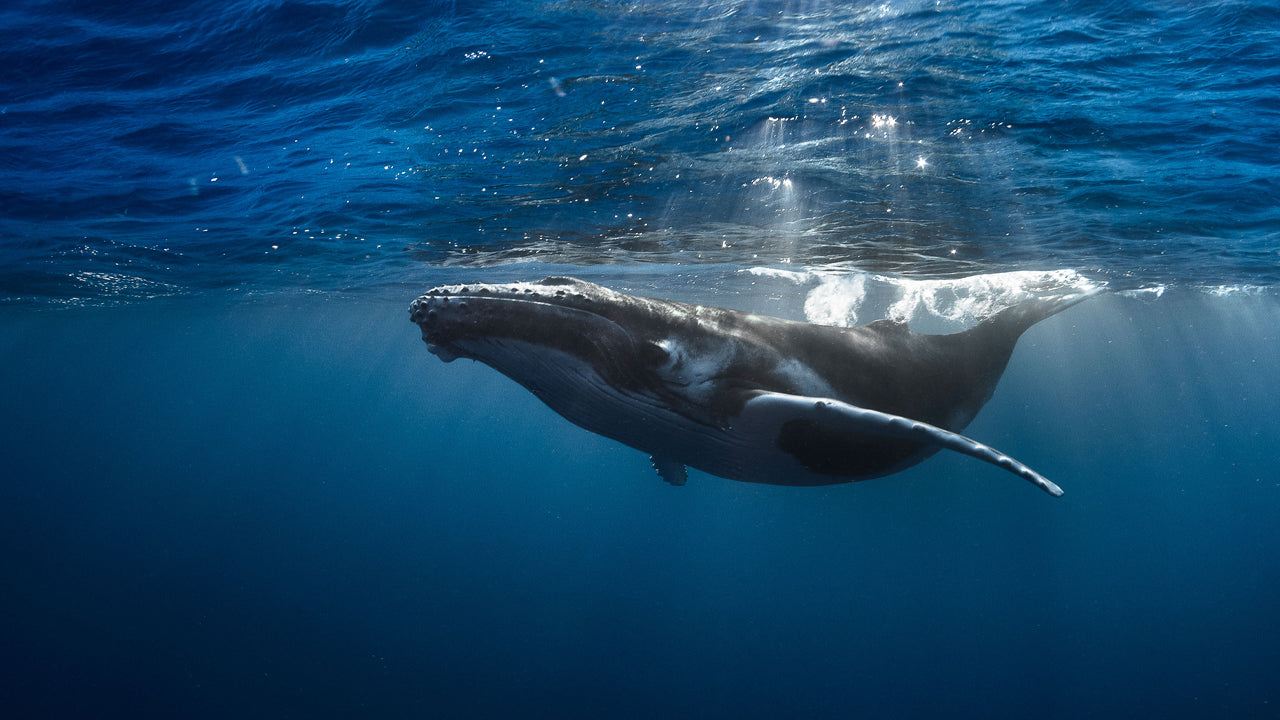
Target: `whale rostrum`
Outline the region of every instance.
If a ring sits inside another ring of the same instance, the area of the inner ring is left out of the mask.
[[[900,322],[882,320],[851,328],[823,326],[725,309],[629,295],[574,278],[553,277],[537,282],[456,285],[434,288],[412,302],[410,313],[430,351],[446,362],[465,357],[483,362],[527,388],[557,413],[581,427],[646,452],[660,477],[673,484],[685,484],[687,466],[733,480],[803,486],[843,483],[889,475],[916,464],[943,448],[993,463],[1058,497],[1063,490],[1036,471],[995,449],[960,434],[990,398],[1020,335],[1029,327],[1091,295],[1027,300],[998,312],[965,331],[944,335],[919,334]]]

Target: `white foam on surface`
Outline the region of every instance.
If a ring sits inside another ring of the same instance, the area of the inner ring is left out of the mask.
[[[940,279],[911,279],[871,273],[806,269],[802,271],[754,268],[748,272],[764,277],[788,280],[799,285],[812,285],[805,298],[803,311],[807,321],[824,325],[853,326],[885,318],[908,323],[920,332],[952,332],[969,326],[1005,308],[1034,297],[1071,295],[1097,289],[1101,285],[1071,269],[1009,272]]]
[[[1234,295],[1261,295],[1266,293],[1267,288],[1263,286],[1244,284],[1239,284],[1235,285],[1222,285],[1205,288],[1209,295],[1216,297],[1224,297]]]

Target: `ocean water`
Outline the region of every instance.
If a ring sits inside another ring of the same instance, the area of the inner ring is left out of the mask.
[[[17,0],[0,8],[0,579],[0,703],[7,717],[1276,717],[1280,658],[1280,204],[1280,11],[1271,3],[998,2],[275,2],[98,4]],[[996,394],[965,433],[1029,463],[1067,491],[1057,500],[990,466],[946,452],[893,477],[824,488],[759,487],[693,472],[684,488],[662,483],[641,453],[570,425],[513,382],[477,362],[442,363],[426,352],[406,306],[434,284],[523,280],[570,274],[626,291],[846,326],[894,316],[925,332],[949,332],[1025,295],[1104,286],[1109,290],[1024,334]]]

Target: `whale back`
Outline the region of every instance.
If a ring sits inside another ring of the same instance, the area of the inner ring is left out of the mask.
[[[880,412],[917,419],[958,433],[965,428],[991,397],[1020,337],[1028,328],[1088,298],[1089,294],[1066,297],[1030,299],[1005,309],[960,332],[943,335],[916,333],[900,321],[882,320],[849,329],[801,324],[792,325],[782,343],[831,382],[837,399]]]

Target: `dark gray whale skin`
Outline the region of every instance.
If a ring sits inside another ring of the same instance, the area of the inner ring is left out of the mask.
[[[648,453],[662,478],[676,485],[686,482],[685,465],[730,479],[785,485],[822,485],[862,480],[899,472],[945,447],[1007,469],[1055,496],[1062,490],[1026,465],[960,434],[992,395],[1019,337],[1030,326],[1085,299],[1089,295],[1029,300],[995,314],[968,330],[948,335],[924,335],[888,319],[853,328],[828,327],[718,308],[629,295],[573,278],[552,277],[538,282],[456,285],[432,289],[411,303],[410,313],[430,351],[447,362],[460,357],[481,361],[523,385],[559,414],[582,427]]]

